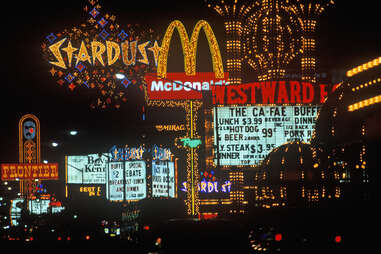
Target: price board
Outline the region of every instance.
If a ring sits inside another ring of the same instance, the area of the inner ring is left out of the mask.
[[[219,165],[224,166],[257,165],[275,148],[285,143],[293,141],[298,141],[309,142],[313,134],[317,115],[321,106],[304,106],[272,106],[218,107],[214,109],[214,131],[216,152],[219,156]]]

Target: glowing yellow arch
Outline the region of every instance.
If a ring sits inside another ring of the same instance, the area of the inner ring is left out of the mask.
[[[163,38],[158,61],[157,75],[160,77],[165,78],[167,73],[167,61],[170,44],[173,34],[173,33],[176,28],[180,36],[183,51],[184,55],[184,61],[185,71],[187,75],[192,76],[196,74],[196,60],[197,44],[200,32],[202,28],[206,35],[212,57],[213,68],[216,78],[224,78],[224,74],[222,58],[220,52],[217,40],[209,23],[203,20],[198,21],[193,30],[190,41],[186,30],[182,22],[178,20],[174,20],[176,21],[171,22],[167,29]]]

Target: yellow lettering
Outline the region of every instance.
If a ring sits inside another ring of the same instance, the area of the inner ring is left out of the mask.
[[[16,178],[17,176],[16,167],[13,165],[11,165],[10,168],[10,178]]]
[[[31,172],[31,168],[29,167],[24,167],[24,177],[25,179],[29,179],[32,178]]]
[[[31,167],[30,165],[27,167],[30,167],[32,172],[32,178],[38,178],[40,169],[42,168],[42,165],[35,166]]]
[[[118,44],[114,42],[110,41],[106,41],[107,53],[108,65],[112,65],[113,64],[118,60],[120,53],[120,48]],[[114,55],[113,53],[114,51]]]
[[[132,41],[130,44],[130,46],[131,58],[127,57],[129,56],[128,48],[129,50],[129,41],[126,41],[121,44],[122,50],[122,57],[124,64],[129,65],[135,65],[136,56],[137,42],[138,41]]]
[[[71,67],[71,65],[73,54],[76,50],[79,50],[76,48],[72,47],[71,40],[70,42],[69,40],[68,45],[66,48],[62,48],[62,50],[66,52],[68,57],[68,66]]]
[[[9,166],[7,165],[1,165],[1,169],[2,173],[1,171],[2,174],[1,179],[4,180],[8,179],[8,172],[6,171],[9,171]]]
[[[26,166],[30,168],[30,166],[33,173],[33,178],[40,178],[40,173],[42,168],[41,165],[28,165]]]
[[[149,41],[146,42],[138,45],[138,47],[139,51],[143,58],[138,60],[140,62],[145,64],[149,64],[149,63],[145,47],[146,47],[149,42]]]
[[[17,171],[16,169],[17,175],[16,177],[21,178],[25,177],[24,176],[24,167],[21,165],[17,165]]]
[[[152,51],[154,56],[155,66],[157,66],[158,57],[160,52],[160,47],[158,45],[157,41],[155,41],[154,46],[147,49],[151,51]]]
[[[61,45],[65,42],[66,38],[65,38],[50,46],[49,45],[49,49],[52,53],[56,59],[58,61],[54,62],[49,62],[49,63],[57,66],[61,68],[66,69],[66,66],[62,57],[60,50]]]
[[[77,58],[76,65],[81,61],[83,62],[88,61],[91,65],[91,59],[86,48],[84,41],[82,41],[81,44],[79,52]]]
[[[43,172],[41,172],[41,177],[45,177],[43,178],[49,177],[50,166],[49,165],[45,165],[44,163],[43,168]]]
[[[51,164],[50,171],[50,178],[58,179],[58,168],[56,164],[52,165]]]
[[[105,66],[102,56],[103,53],[105,52],[106,48],[102,43],[97,41],[93,41],[91,44],[92,50],[93,64],[95,65],[97,59],[102,65],[103,66]]]

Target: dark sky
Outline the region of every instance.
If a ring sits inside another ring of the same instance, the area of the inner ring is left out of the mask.
[[[91,110],[85,98],[57,85],[50,75],[41,54],[41,43],[48,34],[59,32],[66,28],[71,28],[85,21],[83,7],[86,0],[65,0],[56,5],[56,1],[30,1],[26,2],[12,1],[2,10],[1,62],[2,68],[1,83],[1,121],[0,162],[17,162],[18,158],[18,121],[23,114],[32,113],[40,117],[41,127],[42,159],[54,160],[63,155],[59,149],[52,150],[48,144],[54,139],[70,145],[63,148],[65,153],[82,152],[97,152],[116,143],[136,142],[136,137],[151,130],[150,123],[141,121],[141,110],[142,102],[139,95],[130,94],[129,101],[118,110]],[[318,68],[328,72],[334,69],[341,69],[345,70],[381,55],[381,34],[379,26],[379,8],[376,1],[367,0],[359,1],[350,1],[340,0],[321,17],[317,38]],[[223,20],[207,7],[203,0],[171,1],[167,0],[155,1],[124,1],[109,0],[100,2],[104,11],[116,15],[118,23],[122,26],[126,23],[144,23],[162,35],[169,23],[176,18],[182,20],[188,29],[189,33],[198,20],[205,19],[212,25],[222,51],[224,35]],[[198,66],[198,71],[212,71],[210,56]],[[148,121],[160,121],[160,116],[165,118],[171,113],[153,115],[148,111]],[[182,71],[183,65],[177,62],[169,64],[169,71]],[[71,129],[78,129],[81,133],[76,137],[67,137],[66,132]],[[201,51],[199,59],[202,59],[206,41],[205,37],[200,43]],[[171,117],[181,119],[181,113]]]

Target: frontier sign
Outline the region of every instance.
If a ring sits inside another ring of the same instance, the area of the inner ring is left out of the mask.
[[[58,180],[58,163],[50,163],[46,164],[42,163],[23,163],[19,164],[15,163],[16,164],[1,164],[1,180],[5,181],[26,180],[38,179],[43,180]]]

